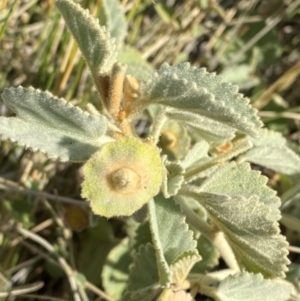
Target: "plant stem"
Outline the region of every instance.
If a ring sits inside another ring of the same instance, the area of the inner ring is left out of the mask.
[[[253,145],[251,141],[247,140],[239,140],[234,144],[232,149],[231,150],[227,152],[222,154],[208,162],[200,166],[185,173],[185,179],[187,180],[191,178],[201,172],[213,166],[223,162],[227,161],[251,148]]]
[[[186,216],[186,219],[188,223],[199,231],[206,237],[210,240],[212,241],[214,238],[216,232],[214,228],[208,224],[205,220],[202,219],[192,210],[190,208],[185,202],[184,198],[180,196],[176,196],[176,200],[178,200],[178,204],[180,205],[181,209]]]
[[[119,118],[119,113],[120,109],[123,91],[123,85],[125,77],[127,67],[117,63],[113,66],[111,80],[109,88],[108,97],[108,111],[113,117],[117,122]]]
[[[52,245],[48,243],[45,239],[38,235],[19,226],[14,227],[17,231],[17,232],[26,237],[36,242],[42,246],[48,251],[56,256],[61,266],[65,272],[68,277],[69,281],[73,294],[74,300],[77,301],[81,301],[80,295],[78,293],[77,282],[76,284],[75,276],[73,271],[67,263],[65,259],[59,255],[58,254],[55,250]]]

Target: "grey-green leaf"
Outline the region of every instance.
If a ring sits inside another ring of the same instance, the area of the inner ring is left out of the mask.
[[[258,171],[252,170],[249,163],[238,164],[233,161],[220,168],[208,178],[206,180],[200,187],[199,191],[228,196],[232,197],[241,196],[248,198],[252,196],[258,196],[260,200],[270,207],[276,210],[280,206],[280,201],[275,192],[266,185],[268,179]],[[277,212],[276,219],[277,221],[279,218],[279,212]]]
[[[103,267],[102,274],[102,282],[106,292],[111,297],[115,300],[120,300],[127,285],[128,277],[128,271],[131,260],[129,244],[128,238],[125,238],[115,247],[111,250],[107,257]]]
[[[253,108],[249,105],[249,100],[238,93],[238,87],[224,82],[221,77],[211,73],[207,73],[205,69],[198,69],[191,67],[188,63],[178,65],[170,66],[164,63],[159,70],[145,83],[141,86],[141,97],[132,105],[132,113],[135,114],[143,109],[151,103],[156,103],[182,111],[182,110],[193,114],[196,119],[199,114],[200,117],[199,122],[201,122],[201,117],[204,116],[216,121],[224,124],[249,135],[258,136],[258,131],[262,124],[257,115],[257,110]]]
[[[157,267],[156,262],[155,250],[151,244],[147,244],[146,246],[141,246],[138,252],[134,255],[133,264],[130,269],[129,274],[128,288],[124,296],[123,301],[151,301],[161,293],[162,289],[159,284],[159,279]]]
[[[196,241],[193,240],[192,232],[188,228],[185,218],[179,207],[172,198],[166,199],[162,195],[158,195],[148,203],[150,227],[151,230],[153,243],[155,248],[160,279],[160,285],[168,285],[172,275],[169,267],[185,257],[193,255],[198,257],[200,260],[196,247]],[[168,222],[168,227],[165,226],[166,219]]]
[[[120,1],[116,0],[102,0],[102,9],[103,7],[101,18],[104,22],[106,26],[106,27],[111,34],[111,36],[115,38],[117,42],[118,45],[122,45],[127,34],[127,23],[124,12],[123,11],[120,5]]]
[[[166,161],[164,165],[166,169],[165,176],[164,180],[162,184],[162,191],[165,197],[165,198],[169,198],[171,196],[176,195],[179,190],[181,187],[184,181],[184,171],[182,167],[178,164],[176,162],[172,162]]]
[[[107,31],[105,27],[100,26],[98,20],[91,16],[88,10],[84,10],[80,5],[70,0],[56,0],[56,5],[65,20],[67,25],[78,44],[81,51],[86,60],[89,67],[94,77],[98,76],[100,74],[106,74],[110,72],[112,67],[116,61],[117,54],[116,49],[115,41]]]
[[[278,223],[274,221],[274,217],[273,210],[261,201],[255,196],[251,197],[247,199],[243,197],[229,197],[205,193],[201,193],[194,197],[205,207],[214,223],[225,233],[227,239],[233,250],[240,265],[249,271],[263,274],[267,277],[284,277],[289,261],[287,258],[287,243],[284,237],[278,233],[279,231]]]
[[[137,79],[145,81],[146,80],[150,77],[153,71],[153,67],[143,58],[141,53],[137,50],[127,45],[122,48],[122,50],[119,54],[118,59],[120,62],[125,64],[128,66],[127,73],[137,78]]]
[[[234,138],[235,128],[232,127],[221,122],[217,121],[205,116],[184,111],[175,110],[170,108],[167,112],[168,117],[175,120],[179,121],[185,124],[191,133],[198,138],[203,139],[207,141],[212,145],[219,145],[225,143],[225,142]]]
[[[180,164],[185,170],[186,174],[198,167],[203,166],[213,159],[211,158],[213,157],[209,157],[208,153],[209,149],[209,145],[206,141],[202,140],[202,141],[195,143],[186,156],[180,163]],[[212,173],[218,167],[215,165],[213,166],[208,168],[192,176],[185,176],[185,181],[190,182],[198,178],[202,178],[206,177]]]
[[[0,132],[3,139],[8,139],[22,146],[30,147],[34,150],[39,150],[45,153],[51,158],[58,158],[62,161],[85,161],[106,142],[113,139],[105,135],[107,128],[107,119],[103,116],[97,116],[91,115],[72,105],[63,99],[55,97],[50,92],[44,92],[31,88],[18,87],[14,88],[5,89],[2,95],[4,102],[10,109],[16,113],[16,117],[0,117]]]
[[[254,147],[241,156],[241,159],[247,161],[269,168],[283,174],[287,175],[300,174],[300,157],[291,149],[287,146],[287,140],[278,132],[276,132],[266,129],[261,130],[259,138],[249,138],[253,143]]]
[[[281,281],[276,280],[264,279],[261,274],[242,273],[232,276],[230,276],[221,281],[215,293],[217,301],[256,301],[260,300],[267,301],[287,301],[291,294],[291,288],[288,284]]]
[[[219,169],[214,173],[203,183],[198,191],[196,198],[205,208],[209,213],[211,217],[221,230],[223,230],[237,257],[240,263],[250,271],[256,272],[260,272],[269,277],[278,276],[283,276],[286,270],[286,266],[289,262],[287,258],[287,244],[283,236],[279,234],[279,226],[277,222],[280,218],[280,213],[278,209],[280,202],[276,196],[274,191],[266,186],[267,179],[261,176],[259,172],[251,170],[249,164],[245,163],[238,165],[234,162],[232,162]]]

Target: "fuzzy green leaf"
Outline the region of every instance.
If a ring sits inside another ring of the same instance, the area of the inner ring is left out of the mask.
[[[151,301],[155,298],[161,293],[162,289],[159,284],[159,279],[157,267],[156,262],[155,250],[151,244],[147,244],[146,246],[141,246],[138,252],[134,255],[133,264],[130,269],[129,274],[128,288],[122,300],[127,301]]]
[[[84,10],[82,7],[71,0],[56,0],[56,5],[63,17],[68,27],[75,39],[90,69],[102,103],[106,103],[109,80],[109,76],[113,66],[117,61],[117,55],[115,39],[111,37],[109,32],[107,32],[106,28],[99,25],[99,20],[95,19],[89,12],[88,10]]]
[[[218,265],[220,255],[217,249],[213,245],[210,240],[209,240],[205,237],[202,234],[201,236],[197,241],[197,248],[199,253],[202,258],[202,260],[196,263],[193,268],[191,272],[194,273],[202,273],[202,274]]]
[[[242,64],[240,65],[231,65],[227,67],[223,70],[221,74],[225,79],[227,81],[237,85],[242,89],[248,89],[252,88],[256,86],[260,83],[261,79],[257,76],[255,75],[255,71],[253,66],[251,65]]]
[[[209,148],[209,144],[205,141],[203,140],[200,142],[195,143],[186,156],[180,163],[180,165],[184,168],[186,173],[188,173],[196,168],[204,165],[213,159],[208,155]],[[185,177],[186,182],[190,182],[198,178],[202,178],[206,177],[210,174],[215,170],[216,170],[217,166],[213,166],[206,169],[205,169],[201,172],[194,175],[190,177]]]
[[[148,203],[150,227],[152,234],[152,238],[156,253],[158,267],[160,278],[160,285],[169,285],[172,275],[170,267],[182,259],[189,256],[194,256],[199,257],[196,247],[196,241],[193,240],[192,232],[188,230],[188,226],[185,221],[185,217],[181,212],[179,205],[176,204],[172,198],[166,199],[160,194]],[[168,222],[168,227],[165,226],[166,219]]]
[[[298,174],[300,173],[300,157],[291,149],[287,145],[287,140],[278,132],[271,131],[267,129],[263,129],[261,132],[260,137],[255,139],[253,138],[249,138],[253,143],[254,147],[241,156],[241,159],[269,168],[283,174],[289,175]]]
[[[116,61],[117,54],[116,49],[115,40],[111,38],[105,27],[100,26],[98,20],[91,16],[88,10],[84,10],[81,6],[70,0],[56,0],[56,5],[63,17],[68,27],[75,39],[93,74],[97,75],[109,73],[113,65]]]
[[[139,112],[151,103],[155,103],[185,111],[194,114],[194,117],[200,116],[199,123],[204,121],[200,118],[204,116],[216,121],[232,127],[244,133],[255,136],[258,135],[258,129],[263,125],[256,114],[257,110],[248,105],[250,101],[237,92],[238,88],[230,84],[223,82],[222,77],[216,75],[212,73],[207,73],[205,69],[198,69],[190,67],[189,63],[171,66],[165,63],[161,67],[147,82],[142,85],[140,98],[133,104],[132,109],[133,114]]]
[[[5,89],[2,95],[5,104],[18,116],[9,118],[4,117],[0,117],[0,132],[3,139],[8,139],[22,146],[30,147],[34,150],[39,150],[45,153],[51,158],[58,158],[62,161],[85,161],[105,143],[112,140],[112,139],[104,135],[107,128],[107,119],[103,116],[97,116],[91,115],[77,107],[70,104],[63,99],[55,97],[48,92],[44,92],[30,88],[17,87],[19,88],[13,88]]]
[[[286,256],[288,252],[286,248],[287,244],[284,237],[279,234],[279,226],[277,222],[280,218],[280,213],[278,209],[280,204],[279,199],[275,196],[275,192],[266,186],[266,178],[261,176],[259,172],[255,171],[251,171],[248,163],[238,165],[232,162],[219,169],[206,180],[198,190],[197,200],[203,205],[219,228],[223,230],[237,257],[242,266],[245,266],[249,271],[260,272],[268,277],[279,276],[283,276],[286,270],[286,266],[289,262]]]
[[[190,132],[194,135],[209,142],[210,144],[215,145],[219,145],[224,143],[229,140],[233,139],[236,130],[232,127],[225,124],[221,122],[216,121],[208,117],[199,115],[199,114],[196,115],[192,113],[184,111],[172,110],[169,109],[167,112],[168,117],[175,120],[179,120],[185,124]]]
[[[127,73],[135,77],[140,80],[147,80],[151,75],[153,71],[153,67],[143,58],[141,53],[135,49],[127,45],[125,45],[119,54],[118,59],[120,62],[125,64],[128,66]]]
[[[272,301],[274,300],[279,301],[286,301],[289,299],[291,292],[291,287],[287,284],[283,282],[268,279],[264,279],[261,274],[242,273],[237,275],[227,277],[222,281],[220,283],[215,294],[217,301],[259,301],[257,300]]]
[[[125,16],[123,11],[118,0],[102,0],[102,4],[103,8],[101,18],[105,23],[106,27],[111,34],[111,36],[115,38],[117,42],[118,45],[122,45],[127,34],[127,24]]]
[[[133,244],[133,248],[134,250],[138,250],[138,249],[141,245],[145,245],[152,242],[152,238],[150,228],[149,221],[147,221],[139,225],[135,232],[135,234],[133,238],[134,240]]]
[[[111,250],[107,257],[103,267],[102,274],[102,282],[106,292],[111,297],[115,300],[120,300],[127,285],[128,277],[128,270],[131,260],[128,238],[125,238],[115,247]]]
[[[162,191],[165,197],[165,198],[169,198],[171,196],[176,195],[184,181],[184,171],[182,167],[178,164],[176,162],[172,162],[166,161],[165,164],[166,171],[165,173],[165,177],[162,186]]]
[[[259,171],[252,171],[249,163],[236,164],[235,162],[231,162],[220,168],[208,178],[200,187],[199,191],[204,192],[232,197],[241,196],[248,198],[252,196],[258,196],[260,200],[271,208],[274,208],[274,220],[278,220],[280,216],[277,209],[280,204],[280,199],[276,196],[276,192],[267,186],[267,177],[261,175]]]

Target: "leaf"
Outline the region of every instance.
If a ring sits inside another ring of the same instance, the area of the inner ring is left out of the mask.
[[[215,223],[225,234],[231,246],[237,257],[238,261],[250,271],[255,272],[259,272],[268,277],[278,276],[283,277],[286,270],[286,266],[289,262],[286,256],[288,252],[286,248],[287,244],[284,237],[279,234],[279,226],[277,222],[280,218],[280,213],[278,209],[280,203],[279,199],[275,196],[275,192],[266,186],[267,177],[262,177],[259,172],[250,170],[250,166],[246,163],[238,165],[234,162],[232,162],[219,169],[204,182],[198,191],[198,195],[196,198],[206,209]]]
[[[128,238],[125,238],[115,247],[111,250],[106,259],[103,267],[102,274],[102,283],[106,293],[115,300],[120,300],[127,286],[128,277],[128,271],[131,260]]]
[[[287,258],[287,243],[284,237],[278,234],[279,230],[278,224],[274,220],[273,210],[258,199],[258,197],[254,196],[247,199],[243,197],[229,197],[218,195],[202,193],[195,197],[207,210],[215,224],[225,233],[226,237],[234,252],[240,265],[249,271],[257,273],[259,272],[268,277],[275,277],[273,276],[283,277],[286,270],[286,266],[289,262]]]
[[[102,1],[103,11],[102,9],[103,14],[99,17],[105,22],[106,27],[111,34],[111,36],[115,38],[117,42],[118,45],[122,45],[127,34],[127,30],[128,28],[124,12],[120,6],[120,2],[117,0],[104,0]]]
[[[74,106],[62,99],[54,96],[48,92],[44,92],[30,88],[17,87],[19,88],[13,88],[5,89],[2,95],[5,104],[18,116],[9,118],[4,117],[0,117],[0,132],[3,139],[8,139],[19,144],[19,145],[32,148],[34,151],[39,150],[45,153],[51,158],[58,158],[62,161],[85,161],[104,144],[113,139],[104,135],[107,129],[107,121],[105,117],[101,115],[99,116],[91,115]]]
[[[293,284],[298,292],[299,295],[300,287],[300,265],[295,263],[291,263],[289,266],[289,272],[288,270],[286,280]]]
[[[145,245],[152,242],[152,240],[149,223],[150,222],[146,221],[137,228],[135,233],[134,240],[133,248],[134,250],[138,250],[138,249],[141,245]]]
[[[274,220],[278,220],[280,216],[277,209],[280,204],[280,199],[276,196],[276,192],[268,187],[266,184],[268,179],[258,171],[251,170],[250,164],[248,163],[236,164],[235,162],[231,162],[220,168],[209,177],[206,180],[200,187],[199,191],[204,192],[232,197],[241,196],[248,198],[255,195],[259,197],[259,199],[271,208],[274,208]]]
[[[114,236],[112,227],[106,219],[102,218],[98,218],[97,221],[98,224],[95,227],[87,229],[83,231],[79,234],[80,246],[84,246],[79,249],[77,266],[79,271],[90,281],[97,285],[100,284],[100,277],[105,260],[111,249],[115,247],[117,241]]]
[[[198,161],[200,161],[204,158],[208,158],[209,147],[210,147],[208,143],[207,142],[203,140],[194,144],[192,148],[189,151],[186,156],[180,163],[180,164],[184,169],[188,169],[192,167],[194,168]]]
[[[286,301],[289,299],[291,292],[291,288],[285,283],[276,280],[264,279],[261,274],[242,273],[237,275],[227,277],[222,281],[220,283],[215,294],[217,301],[255,301],[259,300],[270,301],[276,300],[277,301]]]
[[[143,58],[141,53],[135,49],[127,45],[122,48],[122,50],[118,56],[118,60],[122,63],[128,65],[127,73],[135,77],[140,80],[147,80],[151,75],[153,71],[153,68],[150,63],[149,63]]]
[[[192,268],[199,260],[199,255],[195,252],[194,254],[190,255],[188,255],[184,257],[171,266],[171,277],[172,289],[180,289],[184,288],[185,281],[188,275]]]
[[[195,143],[186,156],[180,163],[181,166],[185,169],[185,173],[188,173],[196,168],[204,165],[213,159],[208,155],[209,148],[209,144],[206,141],[202,140],[202,141]],[[206,177],[211,174],[215,169],[216,171],[217,166],[213,166],[208,168],[197,174],[190,177],[185,177],[186,182],[190,182],[198,178],[202,178]]]
[[[189,230],[184,216],[181,212],[179,205],[176,204],[172,198],[166,199],[160,194],[148,203],[150,228],[152,235],[152,240],[155,248],[160,279],[160,284],[164,286],[169,284],[172,276],[170,267],[182,259],[188,256],[197,256],[200,260],[196,247],[196,241],[193,240],[192,232]],[[168,221],[168,226],[166,226],[166,221]]]
[[[68,27],[75,39],[93,74],[102,74],[109,73],[113,65],[116,61],[117,54],[116,49],[115,40],[111,38],[105,27],[99,25],[99,21],[92,16],[87,10],[85,10],[79,5],[69,0],[56,0],[56,5],[63,17]]]
[[[245,64],[240,64],[242,65],[235,65],[226,67],[221,73],[225,80],[232,83],[237,85],[242,89],[248,89],[252,88],[256,86],[260,83],[260,79],[259,77],[254,75],[254,70],[253,66]]]
[[[287,146],[287,141],[279,132],[275,132],[264,128],[261,132],[260,137],[255,139],[253,138],[248,138],[254,143],[254,147],[242,155],[240,159],[247,161],[269,168],[283,174],[287,175],[300,174],[300,157],[292,150]]]
[[[238,87],[223,82],[221,77],[211,73],[207,73],[205,69],[198,69],[190,67],[189,63],[171,66],[165,63],[161,67],[157,72],[155,72],[149,80],[141,86],[141,97],[131,106],[132,114],[139,112],[151,103],[161,104],[165,106],[174,108],[194,114],[194,118],[200,115],[199,123],[203,122],[200,117],[204,116],[216,121],[232,127],[244,133],[255,136],[258,135],[258,129],[263,125],[256,114],[257,110],[249,106],[249,99],[244,98],[242,95],[237,93]]]
[[[164,180],[162,184],[162,188],[161,188],[165,198],[169,198],[169,197],[177,194],[182,185],[184,181],[184,171],[182,167],[178,164],[176,162],[172,162],[166,161],[164,165],[166,169],[165,176]]]
[[[151,301],[161,293],[162,289],[159,284],[159,279],[157,267],[156,262],[155,250],[151,244],[147,244],[146,246],[141,246],[138,252],[134,255],[133,264],[129,271],[129,276],[128,287],[123,299],[121,300],[128,301]]]
[[[63,17],[68,27],[76,41],[91,71],[95,83],[99,91],[101,100],[105,103],[107,94],[107,81],[103,78],[109,74],[113,66],[117,61],[117,55],[115,39],[110,36],[105,27],[99,25],[99,20],[95,19],[87,10],[85,10],[79,5],[70,0],[56,0],[56,5]]]
[[[192,273],[204,273],[209,270],[218,265],[220,256],[218,251],[208,239],[202,235],[201,235],[199,239],[197,241],[197,248],[202,260],[196,263],[193,268],[191,272]]]
[[[175,120],[178,120],[185,124],[189,131],[194,135],[202,140],[203,139],[207,141],[212,145],[219,145],[225,143],[225,142],[234,138],[234,134],[236,130],[232,127],[225,124],[221,122],[216,121],[208,117],[184,111],[180,111],[172,109],[168,109],[167,112],[168,117]]]

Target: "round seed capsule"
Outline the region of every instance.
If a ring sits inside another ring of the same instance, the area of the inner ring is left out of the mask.
[[[127,137],[106,144],[87,161],[83,167],[83,171],[85,178],[82,184],[82,196],[88,200],[94,213],[107,217],[126,215],[131,215],[140,208],[159,192],[163,178],[163,169],[159,151],[156,147],[146,144],[134,137]]]

